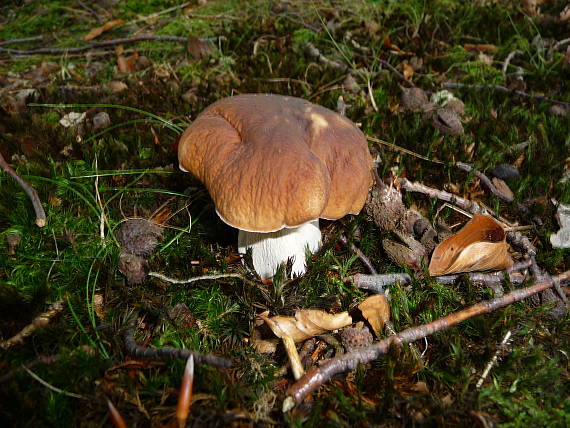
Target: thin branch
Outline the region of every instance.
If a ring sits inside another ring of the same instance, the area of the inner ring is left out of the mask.
[[[310,42],[307,42],[302,45],[305,52],[308,55],[314,58],[319,62],[327,67],[337,70],[348,71],[349,67],[343,63],[331,60],[326,57]]]
[[[479,205],[478,203],[471,201],[465,199],[447,192],[429,187],[417,182],[412,182],[404,178],[399,178],[400,187],[407,191],[421,193],[431,197],[451,203],[472,214],[484,214],[491,215],[488,209]],[[532,259],[536,254],[536,249],[527,237],[518,231],[507,231],[507,241],[512,245],[521,249],[523,253],[528,254]]]
[[[504,337],[503,340],[495,352],[492,358],[488,363],[483,372],[480,378],[476,384],[476,388],[480,388],[484,382],[493,366],[495,365],[498,359],[499,354],[508,344],[510,338],[513,333],[509,330]]]
[[[28,368],[24,366],[21,367],[34,379],[40,383],[47,388],[55,392],[74,398],[84,399],[87,398],[81,395],[69,392],[66,391],[53,386],[41,378],[33,372]]]
[[[406,79],[402,73],[401,73],[394,67],[388,62],[385,60],[381,59],[380,58],[379,63],[383,65],[396,75],[396,76],[410,87],[416,87],[416,85],[412,82],[411,81]]]
[[[182,43],[188,43],[188,37],[170,36],[142,35],[134,37],[116,39],[99,42],[94,42],[83,46],[68,48],[39,48],[27,50],[4,48],[0,48],[0,52],[10,53],[16,55],[25,55],[48,54],[56,55],[61,54],[68,54],[84,52],[93,49],[115,46],[121,44],[133,43],[143,41],[158,41]],[[208,42],[212,39],[201,39],[199,40]]]
[[[9,349],[13,346],[22,342],[26,338],[30,336],[36,329],[46,327],[52,319],[64,309],[64,301],[60,300],[51,304],[47,311],[42,313],[33,319],[32,322],[25,327],[14,336],[0,343],[0,348]]]
[[[462,279],[466,279],[472,282],[481,283],[492,287],[499,284],[507,277],[512,284],[520,284],[525,281],[525,276],[517,272],[528,268],[532,265],[530,257],[528,260],[514,264],[512,267],[505,271],[500,271],[489,273],[474,272],[445,275],[433,277],[435,280],[443,284],[452,284]],[[349,282],[357,287],[371,291],[378,294],[384,294],[386,285],[387,286],[397,283],[404,285],[412,282],[412,278],[409,274],[403,273],[390,273],[386,274],[375,274],[371,275],[357,274],[347,277],[345,282]]]
[[[224,278],[235,278],[244,279],[243,275],[235,273],[221,274],[209,275],[199,276],[191,278],[184,280],[180,280],[168,277],[162,274],[155,272],[149,272],[148,276],[154,277],[173,284],[187,284],[202,280],[214,280]]]
[[[54,355],[41,355],[33,360],[28,362],[5,374],[0,378],[0,384],[7,382],[14,378],[17,374],[26,369],[30,369],[40,364],[50,365],[59,362],[61,359],[61,354],[56,354]]]
[[[412,182],[404,178],[398,178],[401,188],[409,192],[416,192],[424,194],[430,197],[445,201],[458,206],[464,210],[469,212],[472,214],[489,214],[486,208],[482,207],[477,203],[460,197],[447,192],[429,187],[417,182]]]
[[[173,11],[187,7],[192,2],[185,2],[178,5],[165,9],[161,11],[150,14],[146,16],[141,17],[131,21],[127,22],[126,25],[132,25],[136,23],[144,21],[148,21],[149,19],[153,19],[165,14],[167,14]]]
[[[479,171],[475,169],[470,165],[462,162],[456,162],[455,165],[460,169],[466,172],[472,172],[488,190],[500,199],[504,201],[509,203],[513,202],[513,199],[505,195],[496,188],[496,187],[486,175]]]
[[[22,364],[14,369],[6,373],[0,377],[0,384],[7,382],[14,378],[17,374],[25,370],[26,368],[31,369],[41,364],[49,365],[54,364],[60,361],[63,355],[60,354],[56,354],[52,355],[41,355],[32,360]],[[73,355],[80,351],[86,354],[91,355],[95,352],[89,345],[83,345],[78,348],[72,351],[70,355]]]
[[[44,37],[42,36],[34,36],[32,37],[20,38],[1,41],[0,42],[0,46],[2,46],[12,44],[23,43],[27,42],[40,41],[44,39]]]
[[[306,396],[337,374],[356,369],[359,363],[367,363],[376,359],[381,355],[387,353],[392,345],[400,347],[404,344],[413,342],[435,333],[456,325],[459,323],[479,315],[486,314],[524,299],[553,287],[553,282],[558,281],[565,286],[570,280],[570,271],[567,271],[551,279],[550,278],[535,282],[532,286],[516,290],[506,295],[482,302],[429,323],[403,330],[395,336],[391,336],[368,347],[333,358],[318,368],[313,368],[298,381],[289,388],[287,398],[284,403],[284,409],[288,409],[293,405],[301,403]]]
[[[36,216],[36,224],[40,227],[46,226],[46,215],[37,191],[17,174],[13,168],[8,164],[0,152],[0,167],[5,173],[9,175],[15,180],[28,196],[32,203]]]
[[[366,267],[370,274],[377,274],[377,272],[369,258],[358,248],[354,244],[350,244],[350,246],[346,236],[342,235],[339,237],[339,241],[349,248],[352,252],[356,254],[360,260]]]
[[[434,160],[404,148],[397,145],[380,139],[375,137],[369,136],[365,136],[368,140],[379,144],[387,147],[395,151],[404,153],[418,158],[426,161],[438,164],[445,164],[442,161]]]
[[[519,97],[528,99],[532,101],[541,101],[546,102],[552,104],[562,105],[570,109],[570,103],[562,101],[555,100],[542,95],[529,94],[525,92],[518,90],[511,90],[506,87],[498,85],[472,85],[457,83],[448,82],[443,84],[442,87],[446,89],[470,89],[479,91],[480,90],[492,90],[497,92],[508,93]]]
[[[88,6],[80,0],[78,0],[78,4],[85,10],[90,14],[95,17],[97,21],[101,24],[103,24],[104,21],[98,13],[97,15],[97,12]]]
[[[123,337],[126,351],[127,353],[139,358],[154,359],[181,359],[186,360],[192,355],[196,364],[203,364],[212,366],[218,368],[228,368],[232,366],[231,361],[211,354],[204,354],[186,349],[180,349],[171,347],[155,348],[148,348],[137,345],[134,337],[135,331],[134,326],[130,326],[125,329]]]

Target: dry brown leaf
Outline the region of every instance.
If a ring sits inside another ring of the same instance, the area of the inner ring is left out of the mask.
[[[111,30],[120,26],[126,22],[124,20],[118,19],[119,20],[114,20],[107,22],[101,26],[96,28],[93,28],[84,38],[85,41],[89,41],[97,37],[103,33]]]
[[[358,307],[362,313],[363,317],[367,320],[372,327],[377,337],[379,336],[385,324],[390,318],[390,309],[385,294],[377,294],[368,297],[364,301],[360,303]]]
[[[429,272],[432,276],[463,272],[490,270],[501,270],[509,267],[514,263],[508,251],[508,245],[506,241],[506,233],[500,224],[490,216],[482,215],[475,215],[461,230],[439,244],[434,251],[429,267]]]
[[[260,314],[260,316],[268,325],[277,337],[282,338],[289,335],[296,343],[331,330],[335,330],[346,326],[352,323],[352,319],[348,313],[344,312],[336,314],[330,314],[324,311],[323,310],[299,310],[295,312],[295,316],[276,316],[269,318]]]

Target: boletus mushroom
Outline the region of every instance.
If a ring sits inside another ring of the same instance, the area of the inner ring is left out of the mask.
[[[292,273],[298,275],[305,273],[306,249],[314,252],[319,249],[321,241],[319,218],[334,220],[349,214],[358,214],[363,206],[372,181],[372,162],[365,136],[350,120],[332,111],[299,98],[268,94],[245,94],[222,99],[207,107],[184,132],[179,142],[178,153],[180,168],[195,175],[208,189],[220,218],[229,225],[239,229],[238,249],[241,254],[251,247],[254,268],[262,279],[271,278],[281,263],[293,258]]]

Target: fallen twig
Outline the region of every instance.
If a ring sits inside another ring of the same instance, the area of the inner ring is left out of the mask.
[[[12,379],[19,373],[25,369],[31,369],[36,366],[40,364],[50,365],[56,363],[61,360],[61,354],[57,354],[53,355],[41,355],[33,360],[27,363],[23,364],[17,368],[3,375],[0,379],[0,384],[4,383]]]
[[[26,369],[31,369],[38,365],[42,364],[49,365],[54,364],[60,361],[63,355],[59,354],[55,354],[53,355],[41,355],[34,359],[26,363],[21,364],[20,366],[4,374],[0,379],[0,384],[7,382],[14,378],[17,374]],[[87,354],[91,354],[95,351],[88,345],[84,345],[71,352],[71,355],[75,354],[77,351],[81,351]]]
[[[99,23],[103,25],[104,21],[98,13],[97,15],[97,12],[88,6],[80,0],[78,0],[78,4],[86,11],[93,16],[94,16]]]
[[[562,105],[570,109],[570,103],[556,100],[547,97],[542,95],[531,94],[518,90],[511,90],[506,87],[498,85],[473,85],[458,83],[449,82],[443,84],[442,87],[446,89],[461,89],[484,90],[492,90],[497,92],[508,93],[519,97],[528,99],[532,101],[543,101],[552,104]]]
[[[406,79],[402,73],[400,72],[388,62],[386,60],[380,59],[379,62],[381,64],[388,68],[391,71],[410,87],[415,87],[416,85],[412,82],[411,81]]]
[[[390,148],[392,150],[410,155],[426,161],[438,164],[445,164],[442,161],[434,160],[404,148],[392,143],[370,136],[365,136],[368,140]]]
[[[32,322],[25,327],[14,336],[0,343],[0,348],[9,349],[13,346],[22,342],[26,338],[30,336],[36,329],[46,327],[52,319],[62,311],[64,307],[64,301],[60,300],[51,304],[47,311],[42,313],[33,319]]]
[[[233,364],[227,359],[209,354],[204,354],[186,349],[180,349],[171,347],[157,348],[148,348],[137,345],[134,336],[135,330],[134,326],[129,326],[125,329],[123,338],[125,344],[126,352],[138,358],[157,359],[181,359],[186,360],[192,355],[195,363],[209,365],[218,368],[229,368]]]
[[[456,162],[455,165],[460,169],[466,172],[472,172],[488,190],[500,199],[508,203],[513,202],[513,199],[505,195],[497,189],[495,185],[491,181],[485,174],[473,168],[472,166],[462,162]]]
[[[374,275],[378,273],[377,272],[369,258],[358,248],[353,244],[349,244],[347,238],[343,235],[339,236],[339,241],[349,248],[353,253],[355,253],[368,270],[370,274]]]
[[[565,286],[570,280],[570,270],[554,277],[535,282],[532,286],[516,290],[506,295],[482,302],[429,323],[403,330],[395,336],[391,336],[365,348],[336,357],[328,361],[321,366],[310,370],[298,381],[289,388],[287,397],[283,404],[283,410],[287,411],[296,404],[300,404],[306,396],[337,374],[350,370],[354,370],[361,363],[367,363],[386,353],[392,345],[398,346],[415,341],[448,328],[476,316],[489,313],[518,301],[522,300],[553,287],[553,282],[557,281]]]
[[[460,197],[447,192],[429,187],[417,182],[412,182],[404,178],[398,178],[401,188],[409,192],[415,192],[424,194],[430,197],[445,201],[458,206],[462,209],[472,214],[489,214],[486,208],[482,207],[477,203]]]
[[[411,192],[416,192],[451,203],[472,214],[484,214],[491,215],[487,208],[481,206],[477,203],[460,197],[444,191],[432,188],[416,182],[412,182],[404,178],[399,178],[399,182],[402,189]],[[518,231],[507,231],[507,241],[512,245],[521,249],[523,253],[528,254],[531,259],[536,255],[536,249],[527,237]]]
[[[498,359],[499,354],[507,345],[510,338],[512,334],[510,330],[509,330],[504,337],[503,340],[495,352],[491,360],[489,361],[476,385],[477,388],[480,388],[487,377],[489,373],[492,368],[496,363]]]
[[[336,70],[347,71],[349,67],[343,63],[338,62],[333,60],[331,60],[326,57],[310,42],[307,42],[302,45],[305,52],[310,56],[316,59],[321,63],[326,66]]]
[[[44,39],[43,36],[34,36],[32,37],[20,38],[1,41],[0,42],[0,46],[12,44],[23,43],[27,42],[40,41]]]
[[[84,399],[87,398],[81,395],[65,391],[50,384],[41,378],[33,372],[28,368],[24,366],[22,368],[35,380],[37,381],[47,388],[55,392],[74,398]]]
[[[186,284],[191,283],[202,280],[214,280],[224,278],[235,278],[244,279],[243,275],[237,273],[219,274],[199,276],[191,278],[184,280],[180,280],[168,277],[162,274],[155,272],[149,272],[148,276],[154,277],[173,284]]]
[[[13,168],[8,164],[0,152],[0,167],[4,172],[12,177],[25,192],[28,196],[31,201],[36,214],[36,224],[40,227],[46,226],[46,215],[37,191],[17,174]]]
[[[515,264],[506,271],[501,271],[489,273],[474,272],[437,276],[433,279],[443,284],[452,284],[461,279],[466,279],[470,281],[484,284],[492,287],[499,284],[507,277],[512,284],[520,284],[526,280],[524,276],[517,272],[531,267],[531,260],[530,259]],[[368,290],[378,294],[384,294],[386,286],[394,284],[398,282],[403,285],[411,283],[412,278],[409,274],[403,273],[390,273],[388,274],[375,274],[371,275],[357,274],[347,277],[346,281],[355,285],[356,287]]]
[[[84,52],[92,49],[115,46],[121,44],[125,44],[143,41],[161,41],[183,43],[188,43],[188,37],[171,36],[143,35],[127,38],[122,38],[99,42],[94,42],[87,45],[69,48],[40,48],[25,50],[6,48],[0,48],[0,52],[10,53],[16,55],[25,55],[48,54],[56,55],[59,54],[68,54]],[[201,41],[209,42],[213,39],[198,39]]]

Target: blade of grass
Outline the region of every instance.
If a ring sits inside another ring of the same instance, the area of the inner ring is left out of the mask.
[[[29,106],[34,107],[57,108],[112,108],[135,112],[152,118],[163,124],[166,127],[172,130],[177,133],[181,133],[185,130],[183,128],[157,115],[134,107],[111,104],[50,104],[30,103]]]

